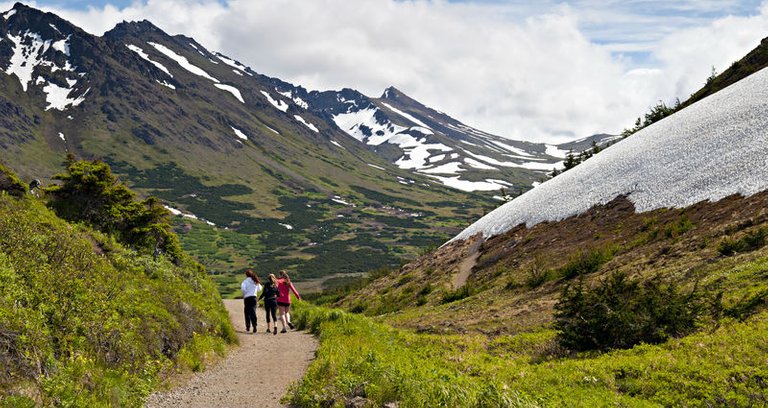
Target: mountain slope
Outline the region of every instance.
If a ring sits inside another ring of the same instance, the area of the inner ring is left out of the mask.
[[[123,23],[100,38],[89,35],[56,16],[18,4],[0,20],[0,67],[5,72],[0,83],[1,105],[7,114],[0,118],[3,148],[2,160],[21,169],[24,179],[39,178],[46,182],[59,171],[66,152],[85,158],[103,158],[136,189],[162,197],[168,206],[189,215],[178,220],[186,247],[217,273],[255,263],[267,271],[286,266],[299,270],[299,277],[318,276],[331,272],[356,272],[398,263],[400,257],[416,252],[416,247],[440,242],[468,215],[477,214],[489,199],[455,191],[391,165],[328,122],[321,111],[311,112],[298,97],[290,99],[274,91],[276,80],[258,74],[223,55],[211,53],[186,36],[171,37],[147,22]],[[192,215],[220,228],[193,222]]]
[[[476,130],[421,104],[392,87],[380,98],[369,98],[354,90],[316,92],[259,74],[230,57],[207,50],[190,37],[168,35],[147,21],[122,23],[98,38],[56,16],[18,4],[0,18],[0,91],[0,159],[19,170],[24,179],[38,178],[47,183],[59,172],[66,153],[107,161],[130,185],[144,194],[158,195],[178,216],[177,226],[185,246],[214,273],[231,272],[253,264],[266,271],[285,267],[296,271],[299,279],[388,267],[452,236],[467,222],[496,205],[500,188],[520,194],[557,165],[566,152],[556,146],[511,141]],[[223,285],[236,282],[227,274],[218,278]]]
[[[768,71],[763,70],[675,114],[674,119],[663,120],[610,147],[598,155],[570,171],[543,184],[538,188],[501,207],[463,231],[455,239],[464,239],[481,232],[487,237],[502,233],[520,224],[531,226],[544,221],[556,221],[582,213],[596,205],[603,205],[619,196],[627,196],[640,212],[666,207],[683,208],[705,200],[716,201],[732,194],[751,195],[768,189],[768,144],[765,137],[765,130],[768,126]]]
[[[764,236],[768,230],[768,213],[765,209],[768,192],[768,139],[764,138],[768,122],[768,71],[763,70],[613,145],[586,162],[487,214],[432,254],[425,255],[394,274],[373,281],[364,291],[347,295],[340,304],[371,315],[400,311],[386,320],[405,327],[452,331],[469,329],[507,333],[533,330],[551,322],[553,309],[564,287],[573,284],[576,277],[592,285],[616,271],[647,279],[657,276],[690,288],[696,285],[714,293],[723,290],[726,308],[755,311],[764,309],[765,280],[727,274],[742,263],[763,262],[766,255]],[[489,314],[474,313],[488,303],[488,299],[493,299]],[[418,294],[415,304],[404,300]]]

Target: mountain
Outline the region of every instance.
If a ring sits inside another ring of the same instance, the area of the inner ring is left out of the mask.
[[[16,169],[24,179],[38,178],[48,184],[69,152],[80,158],[106,160],[127,183],[142,193],[158,195],[177,216],[177,227],[185,247],[215,274],[226,273],[254,264],[266,272],[288,267],[301,279],[394,266],[425,248],[440,243],[502,199],[498,190],[521,193],[546,177],[545,173],[558,165],[566,150],[550,145],[512,141],[476,130],[389,87],[380,98],[370,98],[354,90],[314,92],[258,73],[230,57],[206,49],[190,37],[169,35],[147,21],[121,23],[101,37],[93,36],[57,16],[18,3],[0,17],[0,131],[0,160]],[[222,285],[235,281],[226,274],[218,277]]]
[[[392,320],[405,327],[421,328],[440,322],[447,331],[491,328],[508,333],[531,330],[552,320],[553,307],[563,288],[574,283],[572,272],[592,285],[616,271],[647,278],[655,276],[685,285],[711,285],[707,290],[724,290],[732,308],[751,297],[741,291],[763,291],[746,281],[723,277],[731,268],[738,267],[727,257],[743,252],[742,263],[766,256],[765,237],[768,233],[768,213],[764,210],[768,196],[768,139],[764,136],[768,125],[768,71],[764,69],[616,143],[584,163],[544,183],[482,217],[437,250],[401,268],[400,272],[374,280],[364,291],[349,294],[340,304],[373,315],[394,311],[401,298],[420,292],[424,297]],[[472,312],[490,298],[495,299],[493,316],[475,316]],[[756,299],[750,308],[762,309],[764,302]],[[452,302],[462,298],[461,308]],[[731,251],[733,244],[743,249]]]

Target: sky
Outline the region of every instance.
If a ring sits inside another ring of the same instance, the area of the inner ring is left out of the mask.
[[[100,35],[121,21],[149,20],[168,33],[192,36],[211,51],[219,51],[263,73],[314,90],[353,88],[375,98],[391,85],[412,97],[471,126],[512,139],[556,143],[600,133],[618,133],[660,100],[671,105],[677,97],[683,100],[702,86],[713,69],[720,73],[768,37],[768,1],[703,0],[576,0],[572,1],[466,0],[237,0],[38,0],[25,3],[60,15],[93,34]],[[8,10],[13,2],[0,2]]]

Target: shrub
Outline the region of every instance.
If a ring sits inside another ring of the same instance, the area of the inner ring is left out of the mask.
[[[27,191],[27,187],[20,181],[16,175],[4,166],[0,164],[0,191],[5,191],[9,194],[18,197],[25,195]]]
[[[768,236],[768,228],[764,227],[750,232],[738,239],[733,239],[727,238],[719,243],[718,250],[722,255],[729,256],[738,253],[753,251],[766,245],[766,239]]]
[[[695,289],[688,293],[683,293],[675,286],[671,284],[663,285],[658,277],[643,282],[629,280],[625,273],[614,273],[591,290],[586,289],[581,281],[564,289],[560,300],[555,307],[555,328],[559,330],[558,341],[562,346],[572,350],[605,350],[619,348],[629,348],[642,342],[653,344],[662,342],[674,336],[679,336],[692,332],[696,327],[698,319],[703,316],[705,305],[704,299]]]
[[[68,156],[66,172],[53,177],[63,183],[46,188],[50,198],[48,205],[61,217],[69,221],[82,222],[101,231],[115,236],[120,241],[138,250],[144,250],[152,253],[156,256],[162,251],[170,255],[172,260],[178,260],[181,254],[181,248],[178,238],[171,230],[169,219],[170,214],[155,197],[150,197],[143,201],[137,201],[135,193],[117,180],[106,163],[98,161],[75,161],[72,156]]]
[[[548,280],[550,276],[550,271],[543,266],[543,260],[537,257],[534,261],[532,265],[527,269],[525,280],[525,284],[527,287],[532,289],[540,286]]]
[[[463,299],[468,297],[472,295],[477,292],[473,285],[469,284],[465,284],[464,286],[455,290],[444,293],[441,300],[443,304],[449,303]]]
[[[570,279],[582,275],[597,272],[600,267],[611,259],[614,251],[610,248],[595,248],[587,250],[582,250],[575,255],[562,267],[558,269],[559,275],[567,279]]]

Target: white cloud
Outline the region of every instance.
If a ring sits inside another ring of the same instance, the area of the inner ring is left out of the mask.
[[[123,20],[150,20],[171,34],[183,33],[252,67],[259,72],[313,89],[355,88],[374,97],[391,84],[418,100],[485,131],[517,139],[562,141],[600,132],[618,132],[659,99],[685,98],[703,83],[713,65],[721,71],[756,46],[768,27],[768,6],[753,10],[751,16],[716,18],[729,13],[747,14],[745,4],[731,1],[694,0],[675,2],[641,0],[605,2],[577,0],[567,7],[553,1],[454,3],[440,0],[426,1],[367,0],[351,3],[347,0],[304,1],[294,0],[230,0],[225,4],[212,0],[151,0],[121,9],[110,6],[79,11],[48,8],[97,35]],[[647,53],[639,67],[635,52]],[[657,14],[637,12],[658,9]]]

